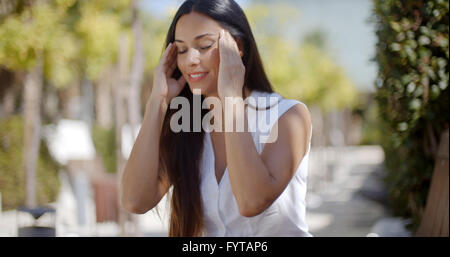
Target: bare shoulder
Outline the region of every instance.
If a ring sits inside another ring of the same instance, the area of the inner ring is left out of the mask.
[[[287,183],[294,173],[296,168],[303,158],[308,149],[311,130],[311,116],[307,107],[303,104],[296,104],[290,108],[276,121],[277,129],[271,131],[271,135],[276,138],[275,142],[267,145],[262,152],[263,161],[268,165],[269,169],[273,171],[273,176],[281,178],[282,182]],[[278,135],[274,135],[275,132]]]
[[[310,132],[311,122],[312,122],[311,115],[306,105],[300,103],[293,106],[282,115],[278,120],[278,124],[282,132],[283,129],[288,131],[283,132],[289,132],[293,131],[300,132],[306,132],[309,137]],[[295,133],[293,135],[297,134],[299,133]]]
[[[311,131],[311,122],[312,122],[310,113],[305,104],[298,103],[287,110],[278,120],[278,136],[281,144],[278,148],[283,148],[287,151],[285,154],[290,157],[285,161],[290,161],[291,165],[289,168],[290,172],[287,174],[293,175],[296,169],[307,152],[309,147],[309,142]]]
[[[270,134],[276,138],[275,143],[269,145],[273,145],[273,147],[269,146],[266,148],[277,148],[276,145],[282,146],[293,145],[301,145],[308,146],[311,130],[311,121],[312,123],[311,115],[306,105],[301,103],[297,103],[291,107],[284,113],[278,119],[275,124],[277,129],[273,129]]]

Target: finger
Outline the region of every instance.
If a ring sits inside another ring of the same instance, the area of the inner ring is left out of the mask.
[[[166,75],[169,77],[172,76],[173,73],[177,66],[177,48],[178,47],[174,46],[172,52],[167,58],[166,65],[165,63],[164,70],[166,71]]]
[[[229,49],[228,43],[226,39],[226,35],[224,30],[221,30],[220,34],[219,45],[219,51],[221,63],[222,64],[226,63],[228,61]]]
[[[174,58],[174,55],[176,55],[176,49],[177,49],[176,45],[172,45],[167,54],[165,57],[164,64],[167,68],[168,65],[169,67],[172,62]]]
[[[172,50],[173,52],[173,45],[172,45],[168,47],[167,52],[165,52],[161,60],[159,65],[161,66],[164,72],[167,72],[169,64],[169,58],[168,58],[171,53]]]
[[[172,49],[171,49],[166,57],[165,64],[164,62],[165,67],[169,67],[174,63],[172,62],[176,61],[177,51],[177,47],[175,46],[173,46]]]
[[[227,40],[231,49],[239,55],[240,55],[239,50],[239,48],[237,42],[231,34],[232,33],[227,32],[226,35]]]
[[[161,60],[165,62],[167,56],[170,52],[170,51],[172,48],[173,44],[171,43],[169,43],[169,44],[165,50],[162,57],[161,56]]]
[[[227,41],[227,52],[226,50],[230,62],[234,64],[240,64],[242,61],[242,54],[238,46],[237,42],[234,38],[230,33],[227,33],[227,37],[226,35]]]
[[[234,58],[235,53],[234,52],[230,47],[230,46],[225,43],[223,43],[222,46],[222,51],[220,56],[221,64],[225,66],[228,64],[230,64],[234,63]]]
[[[175,61],[168,67],[167,72],[166,76],[167,75],[168,76],[172,76],[173,73],[177,66],[177,62]]]
[[[224,39],[223,32],[224,34],[224,30],[221,30],[219,34],[219,38],[218,43],[219,53],[221,52]]]
[[[223,30],[221,30],[219,34],[218,44],[219,56],[219,68],[222,64],[223,60]]]
[[[223,31],[223,42],[224,46],[230,49],[231,50],[235,49],[237,46],[236,42],[230,32],[226,31]]]
[[[237,43],[233,37],[228,31],[222,30],[221,32],[221,36],[222,40],[220,42],[221,44],[220,55],[222,67],[226,65],[226,64],[235,65],[242,63],[242,61],[241,57]]]

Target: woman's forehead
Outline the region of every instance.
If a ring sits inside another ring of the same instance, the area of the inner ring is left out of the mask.
[[[175,39],[185,41],[190,41],[194,40],[197,36],[210,33],[211,34],[215,34],[219,35],[219,33],[222,28],[216,21],[206,15],[195,12],[194,12],[184,15],[178,20],[175,31]]]

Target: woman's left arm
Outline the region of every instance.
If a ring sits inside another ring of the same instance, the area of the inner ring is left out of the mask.
[[[306,153],[309,144],[311,120],[309,112],[303,105],[297,104],[281,116],[277,122],[278,130],[271,130],[271,136],[277,136],[277,140],[273,143],[266,143],[263,152],[259,155],[250,132],[226,132],[225,137],[226,153],[228,169],[232,191],[236,198],[241,215],[248,217],[256,216],[269,207],[278,197],[283,191],[293,176],[298,166]],[[238,119],[244,119],[245,124],[247,124],[246,115],[240,115],[237,113],[233,116],[234,122],[243,122]]]
[[[281,116],[275,125],[279,129],[271,131],[271,137],[276,136],[277,140],[273,143],[267,143],[260,156],[255,146],[250,132],[225,132],[226,157],[231,186],[239,208],[241,215],[248,217],[256,216],[268,208],[283,191],[293,176],[297,168],[307,151],[309,144],[311,121],[310,113],[305,106],[297,104]],[[241,60],[236,42],[228,32],[222,32],[219,41],[220,61],[218,87],[219,95],[224,103],[227,97],[234,98],[242,98],[241,94],[244,80],[245,70]],[[232,107],[228,110],[224,107],[224,118],[228,115],[233,118],[233,124],[247,124],[247,116],[244,108],[237,108],[236,113]]]

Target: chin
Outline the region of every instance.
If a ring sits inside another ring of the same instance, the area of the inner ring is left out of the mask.
[[[193,94],[194,90],[199,90],[201,91],[201,95],[206,96],[204,97],[211,95],[215,91],[213,86],[211,85],[198,85],[200,84],[193,85],[189,84],[190,89]]]

